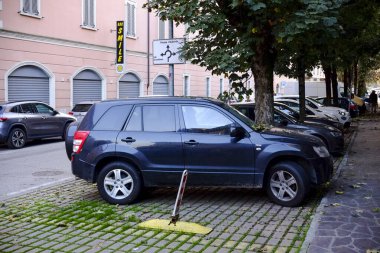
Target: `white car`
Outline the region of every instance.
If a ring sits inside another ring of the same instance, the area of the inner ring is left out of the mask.
[[[352,120],[350,115],[348,111],[342,108],[339,108],[331,106],[325,106],[316,100],[310,97],[306,97],[305,100],[305,105],[310,106],[308,107],[315,110],[313,111],[319,112],[323,112],[321,113],[327,114],[336,118],[345,126],[343,127],[349,127],[351,123]],[[299,101],[299,96],[297,95],[284,95],[282,96],[277,96],[276,95],[275,100],[282,99],[289,99]]]

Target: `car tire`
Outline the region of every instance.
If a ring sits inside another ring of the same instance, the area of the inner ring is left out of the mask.
[[[13,128],[10,132],[7,142],[7,146],[12,149],[19,149],[24,147],[26,143],[27,140],[26,133],[23,129],[19,128]]]
[[[272,201],[280,205],[285,206],[292,207],[297,206],[303,201],[309,190],[309,181],[307,176],[303,168],[298,164],[294,162],[289,161],[285,161],[276,164],[270,168],[269,172],[267,176],[266,185],[266,190],[267,194]]]
[[[123,205],[133,203],[137,199],[140,194],[142,186],[141,176],[134,167],[127,163],[121,162],[114,162],[106,165],[101,171],[97,179],[97,184],[98,190],[103,199],[112,204],[118,204]]]

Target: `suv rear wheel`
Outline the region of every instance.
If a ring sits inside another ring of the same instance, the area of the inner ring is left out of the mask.
[[[278,204],[285,206],[290,206],[290,207],[299,205],[303,200],[309,190],[309,182],[304,170],[300,165],[294,162],[286,161],[277,164],[270,168],[269,173],[267,179],[267,183],[266,190],[269,197],[272,201]]]
[[[139,196],[141,189],[141,178],[139,174],[134,167],[127,163],[119,162],[114,162],[105,166],[101,171],[99,175],[97,180],[97,184],[98,190],[103,199],[112,204],[128,204],[133,202]]]
[[[7,143],[8,147],[12,149],[17,149],[22,148],[25,146],[26,142],[26,135],[25,131],[20,128],[15,128],[13,129],[12,129],[8,138]]]

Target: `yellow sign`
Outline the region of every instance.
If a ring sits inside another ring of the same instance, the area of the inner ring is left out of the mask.
[[[125,56],[124,52],[125,48],[124,47],[125,39],[124,32],[125,28],[124,25],[124,21],[117,21],[116,24],[116,69],[117,73],[122,73],[124,69],[124,60]]]

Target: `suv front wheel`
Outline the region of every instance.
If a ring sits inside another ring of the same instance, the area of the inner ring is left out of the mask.
[[[266,190],[269,197],[272,201],[283,206],[287,206],[291,207],[299,205],[303,200],[309,190],[308,178],[303,168],[298,164],[294,162],[286,161],[277,164],[270,168],[267,179]]]
[[[98,190],[103,199],[112,204],[120,204],[122,205],[132,203],[139,196],[141,189],[141,178],[139,174],[134,167],[127,163],[119,162],[112,162],[114,163],[107,164],[101,171],[97,179],[97,184]]]

